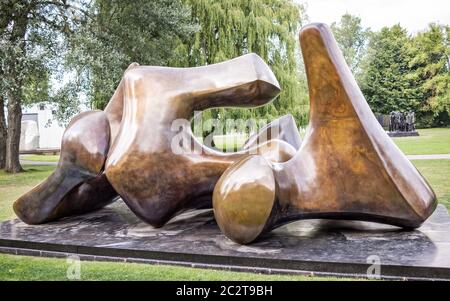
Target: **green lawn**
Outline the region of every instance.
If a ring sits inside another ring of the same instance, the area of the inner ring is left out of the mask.
[[[10,174],[6,173],[2,170],[0,170],[0,220],[10,219],[14,217],[14,213],[12,209],[12,204],[15,199],[35,186],[50,174],[55,168],[55,166],[28,166],[24,166],[25,172],[17,174]]]
[[[392,138],[395,142],[404,153],[408,155],[431,154],[450,154],[450,128],[432,128],[430,129],[419,129],[418,131],[420,136],[412,137],[408,137]]]
[[[248,137],[246,134],[231,134],[227,135],[217,135],[213,137],[213,140],[215,147],[223,151],[227,151],[230,152],[235,151],[243,146]]]
[[[58,162],[59,158],[59,155],[22,155],[20,158],[23,160],[31,161],[46,162]]]
[[[432,187],[436,194],[439,202],[443,204],[450,210],[450,160],[414,160],[413,163],[427,180]]]
[[[213,280],[235,281],[244,280],[249,281],[290,280],[350,280],[344,278],[301,276],[303,275],[272,275],[204,269],[180,267],[176,266],[110,262],[103,262],[81,261],[80,268],[80,276],[81,280]],[[46,258],[0,254],[0,280],[68,280],[67,275],[69,264],[66,259],[58,258]]]
[[[407,137],[393,138],[394,141],[404,153],[408,155],[429,154],[450,154],[450,128],[433,128],[429,129],[418,129],[420,136],[416,137]],[[239,149],[244,143],[246,139],[246,135],[231,135],[214,136],[214,141],[215,145],[218,149],[232,151],[235,149]]]

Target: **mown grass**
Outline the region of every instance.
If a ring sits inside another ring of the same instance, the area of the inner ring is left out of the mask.
[[[269,281],[292,280],[296,281],[323,280],[350,280],[345,278],[306,276],[302,275],[273,275],[215,270],[163,265],[155,265],[131,263],[109,262],[102,262],[80,261],[80,280],[169,280],[232,281]],[[62,258],[46,258],[0,254],[0,280],[73,280],[73,268],[68,272],[69,267],[74,265],[73,260],[69,260]]]
[[[430,129],[419,129],[418,131],[420,136],[412,137],[405,137],[393,138],[394,141],[405,154],[410,155],[433,154],[450,154],[450,128],[432,128]]]
[[[433,128],[429,129],[419,129],[418,131],[420,136],[412,137],[403,137],[393,138],[394,141],[406,155],[437,154],[450,154],[450,128]],[[215,136],[214,139],[215,146],[219,149],[225,151],[231,151],[240,149],[246,140],[246,135],[231,135]]]
[[[39,183],[49,175],[57,167],[53,166],[28,166],[24,165],[24,172],[16,174],[10,174],[0,169],[0,220],[10,219],[15,216],[12,208],[12,204],[16,199]]]
[[[23,155],[19,157],[23,160],[29,161],[46,162],[58,162],[59,158],[59,155]]]
[[[441,204],[444,204],[450,211],[450,160],[444,160],[413,160],[412,162],[426,179],[431,186],[435,192],[438,199]]]

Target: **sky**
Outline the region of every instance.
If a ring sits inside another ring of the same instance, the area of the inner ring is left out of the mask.
[[[391,26],[398,23],[412,34],[425,29],[430,22],[437,22],[443,24],[450,24],[450,0],[349,0],[294,0],[298,3],[304,3],[307,7],[307,12],[310,22],[323,22],[329,25],[334,21],[338,21],[343,14],[348,13],[358,16],[362,19],[362,23],[364,27],[369,27],[373,30],[378,30],[385,26]]]

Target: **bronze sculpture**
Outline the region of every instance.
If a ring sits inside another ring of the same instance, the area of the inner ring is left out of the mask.
[[[272,100],[279,92],[278,82],[269,68],[258,55],[248,54],[223,63],[202,67],[190,68],[136,67],[128,71],[124,77],[124,106],[123,115],[118,135],[111,147],[105,166],[105,173],[111,184],[135,214],[148,223],[154,226],[161,226],[179,211],[198,207],[204,198],[210,199],[215,183],[226,168],[233,162],[242,157],[243,153],[222,155],[200,145],[201,155],[192,153],[190,143],[181,145],[180,154],[173,154],[173,143],[176,133],[170,130],[174,121],[180,119],[184,120],[192,117],[195,111],[221,106],[231,106],[252,107],[264,104]]]
[[[301,147],[293,159],[280,163],[272,163],[259,156],[249,156],[235,163],[222,175],[214,190],[213,203],[216,220],[224,235],[239,243],[248,243],[256,239],[262,234],[290,221],[307,218],[352,219],[385,223],[407,228],[416,228],[429,217],[437,205],[435,194],[417,170],[390,139],[378,123],[357,85],[328,27],[323,24],[310,24],[300,31],[300,42],[306,69],[310,94],[310,122]]]
[[[102,207],[112,201],[114,193],[108,183],[101,176],[97,179],[103,168],[109,146],[110,133],[108,121],[103,111],[91,111],[81,113],[72,119],[63,136],[60,159],[56,170],[46,180],[18,199],[14,204],[14,211],[19,218],[28,223],[35,224],[50,221],[63,216],[82,213]],[[97,198],[86,198],[81,196],[86,194],[90,195],[94,191],[100,193]]]
[[[72,120],[63,137],[60,161],[56,170],[49,178],[16,201],[14,207],[17,216],[27,223],[36,224],[47,222],[66,216],[83,213],[103,207],[116,199],[119,193],[132,210],[145,221],[155,226],[161,226],[178,212],[192,208],[211,207],[211,196],[216,180],[230,164],[249,153],[258,153],[273,161],[287,160],[293,155],[300,144],[300,140],[293,117],[288,115],[275,120],[248,141],[239,153],[223,153],[209,148],[198,142],[190,130],[182,132],[184,144],[180,154],[173,154],[171,142],[177,133],[171,130],[172,122],[178,118],[189,119],[195,110],[220,105],[254,106],[270,102],[279,92],[278,83],[267,65],[257,55],[249,54],[224,63],[198,68],[171,68],[139,66],[136,62],[130,65],[104,112],[94,111],[81,113]],[[201,153],[192,153],[192,145],[199,149]],[[137,138],[131,141],[134,127]]]
[[[14,205],[15,213],[26,223],[39,224],[70,215],[79,214],[100,208],[114,201],[119,195],[136,215],[149,224],[158,227],[180,212],[188,209],[213,207],[217,223],[225,235],[239,243],[249,243],[272,229],[290,221],[305,218],[351,219],[373,221],[413,228],[419,226],[436,208],[436,198],[433,191],[419,173],[388,137],[375,118],[349,70],[328,27],[322,24],[312,24],[302,29],[300,34],[301,46],[307,74],[310,94],[310,121],[305,138],[302,142],[291,115],[279,118],[248,139],[242,150],[234,153],[224,153],[205,146],[193,135],[188,122],[183,131],[174,131],[174,122],[192,119],[194,111],[223,106],[252,107],[265,104],[277,96],[280,90],[278,82],[267,65],[255,54],[245,55],[223,63],[197,68],[176,68],[130,65],[105,110],[82,113],[74,118],[64,134],[60,161],[56,170],[48,179],[17,200]]]

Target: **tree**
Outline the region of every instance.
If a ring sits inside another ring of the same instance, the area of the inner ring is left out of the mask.
[[[377,113],[387,114],[392,111],[417,111],[420,105],[420,95],[408,75],[411,71],[409,64],[411,57],[407,49],[410,39],[406,30],[399,25],[395,25],[390,28],[385,27],[371,37],[365,70],[361,82],[362,90],[373,111]]]
[[[335,38],[352,73],[358,76],[360,73],[360,63],[365,53],[368,39],[370,33],[370,29],[362,27],[360,18],[347,13],[341,17],[340,23],[332,22],[331,28]]]
[[[78,92],[84,92],[91,107],[101,109],[105,107],[117,86],[125,70],[130,63],[136,62],[142,65],[167,65],[173,55],[173,51],[181,39],[185,39],[196,30],[196,26],[190,24],[190,9],[177,0],[142,0],[130,1],[108,0],[95,0],[89,8],[89,16],[76,33],[68,39],[68,48],[65,59],[67,69],[73,70],[75,80],[59,93],[65,96],[58,99],[66,99],[63,108],[76,106],[78,102]]]
[[[7,132],[7,128],[5,114],[4,110],[5,108],[5,102],[3,94],[1,94],[0,97],[0,169],[4,169],[6,164],[6,148]],[[0,89],[0,93],[2,93],[1,91]]]
[[[450,33],[450,27],[436,24],[430,24],[427,30],[419,33],[412,39],[409,48],[412,59],[409,63],[409,67],[413,70],[409,77],[414,83],[419,90],[421,99],[420,112],[422,116],[422,124],[426,126],[439,125],[441,126],[448,122],[448,114],[450,111]],[[447,117],[443,120],[443,116]]]
[[[292,113],[299,121],[307,114],[304,109],[305,104],[299,102],[302,91],[298,79],[295,50],[298,46],[297,34],[301,23],[303,8],[289,0],[226,0],[222,1],[206,0],[183,0],[191,6],[192,16],[192,22],[199,24],[200,28],[191,38],[182,41],[176,49],[176,56],[170,63],[175,66],[189,67],[216,63],[248,53],[254,52],[261,56],[273,70],[283,89],[278,100],[269,105],[250,110],[234,109],[218,109],[210,110],[204,113],[204,118],[217,117],[224,119],[230,118],[235,119],[257,117],[271,119],[283,114]]]
[[[9,172],[18,172],[22,170],[19,160],[19,150],[22,110],[21,105],[26,102],[33,101],[48,90],[45,83],[48,82],[48,76],[39,77],[43,74],[48,75],[51,69],[51,58],[58,56],[59,42],[59,35],[69,33],[78,13],[82,11],[80,2],[65,0],[2,0],[0,10],[0,27],[1,35],[0,42],[1,77],[2,101],[7,101],[7,116],[5,170]],[[4,132],[4,125],[3,114],[0,114],[0,132]]]

